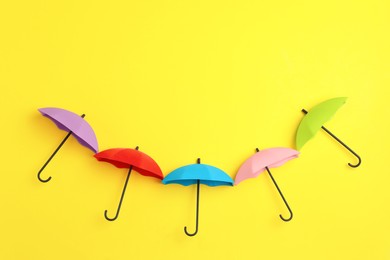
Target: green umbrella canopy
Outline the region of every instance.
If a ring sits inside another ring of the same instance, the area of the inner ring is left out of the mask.
[[[347,97],[340,97],[336,98],[330,99],[319,104],[314,107],[305,115],[300,124],[297,130],[296,137],[296,147],[299,151],[310,139],[314,137],[316,133],[320,130],[324,123],[330,120],[337,111],[346,101]]]

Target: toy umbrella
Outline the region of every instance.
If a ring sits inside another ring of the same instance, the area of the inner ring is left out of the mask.
[[[186,186],[194,184],[197,184],[197,190],[196,213],[196,229],[194,233],[190,233],[187,231],[187,227],[184,227],[184,232],[189,236],[193,236],[197,234],[198,230],[199,204],[199,196],[200,184],[204,184],[210,186],[220,186],[224,185],[229,186],[233,186],[233,180],[225,172],[220,169],[213,166],[200,163],[200,159],[198,158],[197,164],[188,165],[178,168],[170,173],[163,179],[162,184],[174,184],[172,183],[180,184]]]
[[[278,191],[284,202],[291,216],[285,219],[280,213],[280,218],[285,221],[289,221],[293,218],[293,214],[288,204],[275,180],[271,173],[270,168],[278,167],[290,160],[298,157],[299,152],[293,149],[289,148],[271,148],[260,151],[256,148],[257,153],[249,158],[241,165],[235,178],[235,185],[237,185],[244,180],[257,177],[261,173],[266,170],[271,178]]]
[[[348,163],[349,166],[354,167],[358,167],[361,163],[361,157],[357,154],[349,147],[337,137],[326,128],[322,125],[329,120],[346,101],[346,97],[340,97],[327,100],[317,105],[308,112],[304,109],[301,111],[306,114],[300,123],[296,135],[296,146],[299,151],[302,148],[306,142],[310,140],[319,130],[321,128],[354,155],[358,158],[358,163],[354,165],[355,164]]]
[[[52,178],[42,179],[40,176],[41,173],[51,160],[56,154],[66,141],[72,133],[76,140],[81,144],[96,153],[98,150],[98,145],[96,137],[94,132],[91,126],[84,120],[85,114],[80,116],[70,111],[64,109],[58,108],[49,107],[47,108],[42,108],[38,109],[40,113],[44,116],[48,118],[55,123],[58,128],[65,131],[68,131],[68,133],[60,144],[39,171],[38,174],[38,179],[42,182],[47,182]]]
[[[142,175],[147,176],[154,177],[163,180],[163,175],[161,170],[157,163],[148,155],[138,150],[138,145],[135,149],[125,148],[115,148],[102,151],[94,155],[97,160],[107,162],[112,164],[118,168],[129,168],[128,174],[125,183],[120,200],[115,217],[111,218],[107,216],[107,210],[105,210],[104,215],[107,220],[112,221],[118,218],[119,213],[126,189],[127,185],[131,172],[133,169]]]

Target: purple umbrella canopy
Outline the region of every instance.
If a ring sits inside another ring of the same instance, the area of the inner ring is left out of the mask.
[[[37,109],[44,116],[48,118],[55,123],[58,128],[68,132],[66,136],[57,148],[43,166],[38,173],[38,179],[42,182],[47,182],[52,178],[42,179],[40,176],[41,173],[47,165],[66,141],[72,134],[80,144],[86,147],[96,153],[98,152],[98,144],[96,136],[92,128],[89,124],[84,118],[85,114],[80,116],[70,111],[64,109],[51,107]]]
[[[86,147],[90,149],[95,153],[99,152],[98,151],[98,144],[96,136],[92,128],[88,123],[83,117],[65,109],[49,107],[47,108],[43,108],[37,109],[41,114],[46,117],[53,121],[57,126],[60,129],[68,132],[72,132],[73,136],[76,138],[79,143]]]

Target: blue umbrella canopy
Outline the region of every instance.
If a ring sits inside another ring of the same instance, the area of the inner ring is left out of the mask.
[[[176,169],[167,175],[162,181],[163,184],[180,184],[186,186],[197,184],[198,180],[200,184],[204,184],[210,186],[233,186],[233,181],[231,177],[226,173],[220,169],[216,167],[210,165],[204,164],[191,164]]]

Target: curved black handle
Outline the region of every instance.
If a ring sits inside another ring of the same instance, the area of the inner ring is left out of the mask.
[[[70,136],[72,133],[72,131],[70,131],[65,137],[60,144],[49,158],[42,167],[39,171],[37,175],[38,179],[42,182],[45,183],[49,181],[50,181],[51,177],[46,178],[48,179],[43,179],[41,178],[41,174],[42,172],[52,159],[60,149]]]
[[[290,214],[291,215],[287,218],[284,218],[280,213],[279,215],[282,220],[286,222],[290,221],[293,217],[293,212],[292,212],[290,207],[280,189],[272,175],[268,167],[265,167],[268,173],[277,189],[285,204]],[[256,150],[256,152],[258,152],[260,151],[257,147]]]
[[[326,128],[323,126],[321,126],[321,128],[338,142],[343,146],[350,152],[358,159],[358,163],[356,164],[354,164],[348,163],[349,166],[354,168],[358,167],[361,163],[361,157],[349,147],[342,141]],[[309,112],[304,109],[302,109],[302,112],[306,114]]]
[[[104,215],[107,221],[113,221],[117,219],[119,214],[122,203],[126,189],[129,179],[132,170],[132,166],[130,166],[127,177],[125,183],[120,200],[115,217],[112,218],[108,217],[107,212],[109,211],[105,210]],[[140,149],[139,148],[138,145],[135,149],[136,150]]]
[[[196,228],[194,233],[190,233],[187,231],[187,227],[185,225],[184,230],[184,231],[187,236],[195,236],[197,234],[198,230],[198,225],[199,209],[199,194],[200,180],[197,180],[197,193],[196,210]],[[200,161],[198,158],[198,163],[200,163]]]
[[[125,183],[120,200],[117,210],[116,215],[112,218],[108,217],[107,212],[109,211],[105,210],[104,215],[107,221],[113,221],[117,219],[119,214],[122,203],[126,189],[130,175],[132,170],[132,165],[129,169],[129,170]]]
[[[47,179],[42,179],[40,175],[41,175],[42,172],[52,159],[60,149],[70,136],[72,133],[72,131],[70,131],[65,137],[60,144],[49,158],[39,171],[37,175],[38,179],[42,182],[45,183],[51,180],[51,179],[50,175]],[[83,114],[82,113],[81,118],[84,118],[85,116],[85,114]]]
[[[268,167],[266,167],[266,169],[273,182],[277,189],[285,204],[290,214],[291,215],[287,218],[284,218],[281,214],[279,215],[282,220],[286,222],[290,221],[293,217],[293,212],[292,212],[290,207],[283,195],[275,180],[272,175]]]

